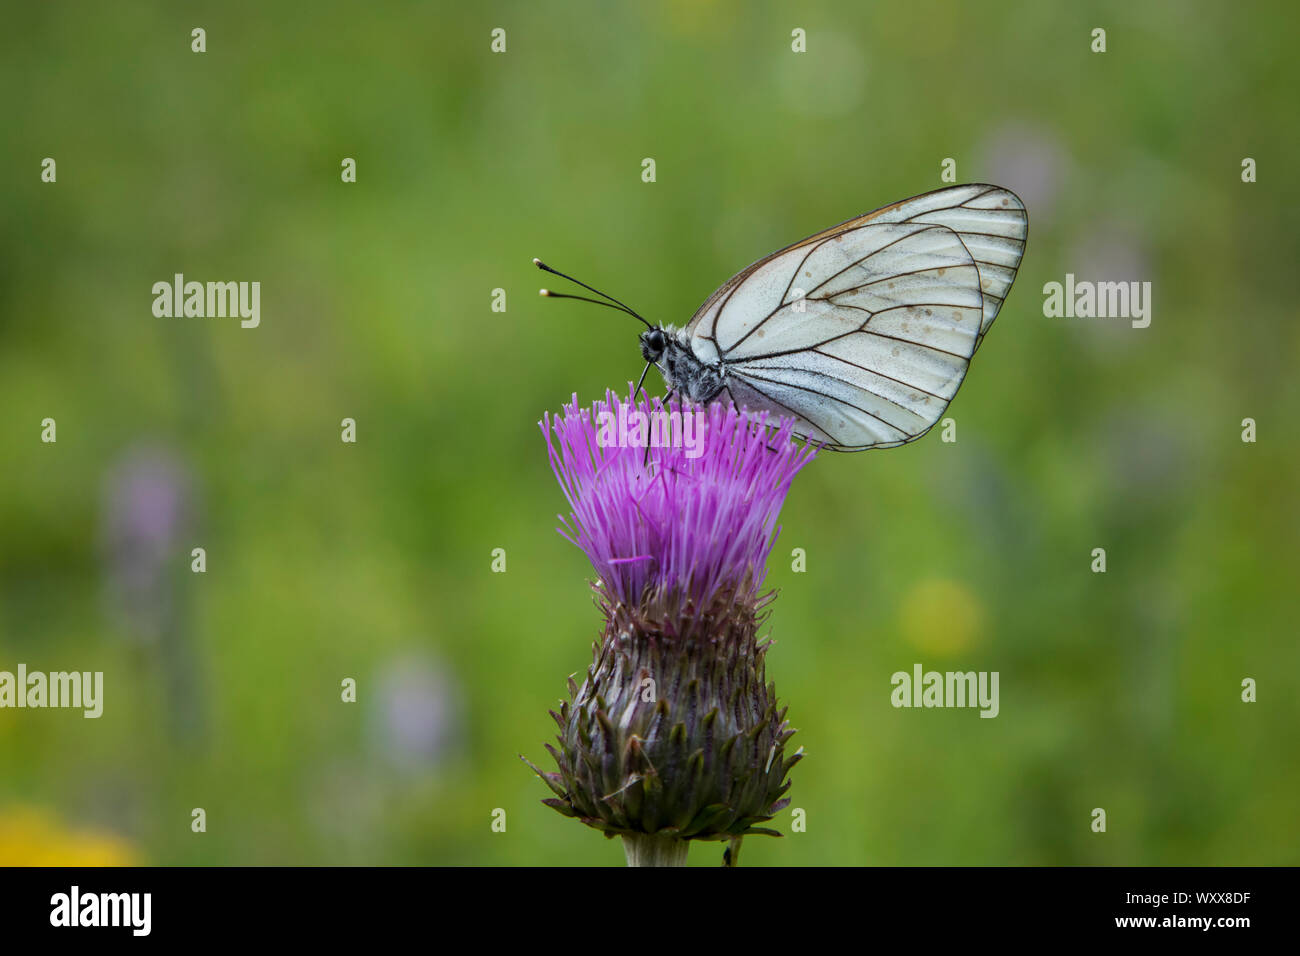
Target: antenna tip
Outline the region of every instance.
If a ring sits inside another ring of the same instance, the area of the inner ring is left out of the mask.
[[[533,257],[532,261],[534,265],[540,268],[544,266],[543,262],[539,258]]]
[[[550,290],[546,289],[547,288],[539,289],[539,296],[545,297],[549,297],[551,295]]]

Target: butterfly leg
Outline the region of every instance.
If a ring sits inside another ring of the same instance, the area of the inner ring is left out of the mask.
[[[647,440],[644,458],[643,459],[643,468],[648,470],[650,454],[650,442]],[[676,390],[670,388],[666,393],[662,401],[664,408],[667,409],[670,401]],[[645,372],[642,376],[642,381],[644,380]],[[640,389],[640,385],[638,385],[638,392]],[[647,366],[647,373],[649,367]]]
[[[635,403],[641,392],[644,381],[652,364],[648,362],[637,384],[633,399],[633,403]]]

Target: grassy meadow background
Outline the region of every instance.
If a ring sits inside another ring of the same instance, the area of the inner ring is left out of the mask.
[[[682,324],[717,285],[754,259],[847,217],[939,186],[942,160],[956,159],[957,179],[1012,187],[1029,207],[1030,238],[1020,277],[952,409],[958,440],[819,459],[794,482],[768,580],[778,589],[768,666],[808,755],[791,776],[808,832],[745,841],[744,864],[1295,864],[1300,862],[1297,623],[1297,209],[1294,6],[1278,3],[677,3],[273,3],[9,4],[0,38],[0,219],[0,670],[103,670],[105,714],[0,709],[0,864],[98,862],[181,864],[622,864],[622,847],[539,804],[548,793],[515,755],[546,763],[552,708],[599,633],[584,556],[553,532],[562,503],[536,422],[576,392],[585,403],[640,373],[634,322],[579,304],[538,300],[534,255],[606,289],[654,320]],[[894,710],[889,676],[918,662],[929,669],[999,671],[1002,712]],[[1044,318],[1042,286],[1065,277],[1153,282],[1153,322]],[[181,272],[189,279],[261,281],[261,321],[153,317],[151,285]],[[717,864],[719,844],[694,847],[692,864]],[[1240,702],[1244,677],[1258,680],[1258,703]],[[1107,29],[1107,53],[1090,52],[1092,28]],[[342,158],[357,159],[357,183],[340,182]],[[57,444],[40,442],[43,418],[57,419]],[[1258,161],[1258,183],[1241,182],[1242,158]],[[42,158],[57,160],[57,183],[40,182]],[[357,420],[357,443],[340,442],[342,418]],[[207,572],[190,573],[193,547],[206,548]],[[207,53],[190,52],[192,28],[206,29]],[[1092,808],[1107,810],[1107,833],[1090,831]],[[492,549],[506,549],[507,573],[491,574]],[[1107,549],[1107,573],[1089,571],[1095,547]],[[791,52],[792,29],[806,29],[808,53]],[[791,572],[793,547],[807,550],[807,573]],[[339,700],[345,677],[358,681],[357,703]],[[657,182],[641,182],[642,158],[656,159]],[[190,832],[194,807],[206,809],[207,832]],[[1258,442],[1240,441],[1245,417],[1257,420]],[[507,53],[489,51],[496,27],[506,29]]]

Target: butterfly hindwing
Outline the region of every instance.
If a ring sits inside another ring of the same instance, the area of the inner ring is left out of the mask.
[[[1028,222],[1025,208],[1019,197],[1005,188],[980,184],[953,187],[939,190],[884,208],[865,217],[877,222],[922,222],[939,224],[956,231],[973,258],[979,271],[984,302],[980,341],[996,317],[1014,280],[1025,249]]]

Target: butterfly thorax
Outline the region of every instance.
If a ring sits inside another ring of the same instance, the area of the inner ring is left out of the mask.
[[[643,357],[658,367],[670,391],[695,403],[706,403],[716,398],[726,384],[726,370],[723,363],[708,364],[700,360],[691,349],[687,331],[667,326],[649,330],[641,334],[640,344]]]

